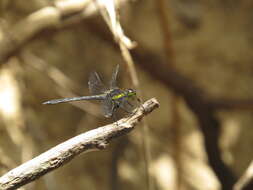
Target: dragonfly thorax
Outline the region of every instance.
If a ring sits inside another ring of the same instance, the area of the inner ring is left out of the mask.
[[[115,89],[113,93],[112,91],[113,97],[112,95],[112,100],[119,100],[123,98],[128,98],[136,95],[136,91],[132,89],[128,89],[123,91],[118,89],[116,91]]]

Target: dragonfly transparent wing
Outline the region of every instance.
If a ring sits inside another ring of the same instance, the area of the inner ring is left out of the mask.
[[[94,73],[91,73],[89,77],[89,81],[88,84],[90,93],[94,95],[95,94],[101,94],[105,92],[106,91],[106,87],[105,86],[102,82],[97,72],[92,72]]]
[[[124,111],[128,113],[132,113],[135,108],[137,107],[135,102],[133,101],[129,101],[129,100],[125,98],[121,100],[119,107]]]
[[[102,112],[104,116],[108,118],[111,117],[112,117],[114,111],[114,107],[113,103],[109,97],[107,97],[107,99],[106,97],[104,101],[103,99],[102,106]]]
[[[117,65],[112,75],[112,77],[110,83],[110,88],[113,89],[118,88],[117,85],[117,77],[119,69],[119,65]]]

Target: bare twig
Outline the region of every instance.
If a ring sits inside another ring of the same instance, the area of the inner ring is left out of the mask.
[[[176,189],[179,190],[181,189],[182,178],[183,174],[182,170],[183,170],[182,164],[183,164],[181,157],[181,146],[182,142],[181,135],[181,130],[179,108],[179,96],[174,93],[170,93],[168,98],[171,100],[170,102],[169,108],[170,106],[172,111],[171,118],[172,118],[170,124],[169,124],[172,131],[173,137],[173,145],[172,143],[173,149],[173,154],[172,154],[177,172],[176,173],[176,180],[175,178]],[[170,32],[171,25],[169,21],[169,16],[168,11],[167,0],[155,0],[155,2],[157,9],[156,13],[157,13],[159,21],[160,21],[160,26],[163,37],[163,44],[164,50],[166,57],[166,64],[168,68],[175,67],[176,61],[176,56],[174,52],[172,37],[171,30]]]
[[[141,131],[143,135],[141,135],[142,139],[144,156],[144,160],[146,172],[147,190],[153,190],[154,188],[154,184],[153,180],[151,176],[151,169],[150,164],[152,160],[151,148],[150,147],[149,127],[147,123],[144,118],[142,125]],[[138,95],[141,100],[142,98],[142,92],[139,85],[140,85],[139,81],[135,67],[134,61],[129,51],[129,48],[121,41],[119,41],[119,45],[121,52],[123,58],[128,67],[130,75],[131,80],[134,87],[138,92]]]
[[[15,189],[24,185],[57,168],[65,164],[81,153],[90,151],[95,150],[100,150],[105,148],[111,140],[118,137],[126,134],[130,132],[134,127],[145,115],[153,111],[154,109],[159,107],[159,104],[155,98],[154,98],[147,101],[131,116],[122,119],[112,124],[107,125],[87,132],[70,139],[62,143],[42,154],[29,161],[10,171],[6,174],[0,177],[0,190]]]
[[[237,182],[234,186],[233,190],[248,190],[253,188],[253,161],[252,161],[246,171],[242,176]]]
[[[116,190],[120,189],[121,185],[120,182],[120,178],[118,173],[119,169],[120,161],[122,158],[127,147],[130,143],[130,142],[127,136],[125,136],[122,140],[117,142],[116,145],[113,150],[111,154],[112,155],[111,162],[111,181],[110,185],[108,189],[115,190]]]
[[[116,6],[115,2],[117,1],[102,1],[96,0],[96,5],[99,2],[103,4],[104,8],[100,6],[100,12],[108,26],[113,35],[114,39],[119,46],[120,48],[123,59],[125,62],[129,71],[131,81],[134,87],[138,92],[138,96],[141,100],[142,98],[142,93],[139,87],[139,81],[135,67],[134,61],[129,51],[129,49],[135,48],[136,44],[136,43],[131,41],[126,35],[125,35],[120,23],[119,16],[119,12],[117,8],[116,10]],[[154,188],[154,183],[152,178],[151,177],[151,170],[150,163],[152,159],[151,156],[151,152],[149,138],[149,132],[147,123],[144,118],[142,125],[141,131],[142,135],[141,134],[143,145],[144,159],[146,178],[147,190],[153,190]]]

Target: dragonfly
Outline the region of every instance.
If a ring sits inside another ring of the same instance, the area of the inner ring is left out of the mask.
[[[130,99],[136,98],[139,102],[139,98],[137,98],[137,95],[135,90],[130,88],[124,90],[119,88],[117,85],[117,77],[119,70],[119,65],[117,65],[113,72],[112,76],[110,81],[109,88],[105,86],[103,82],[102,82],[98,73],[97,72],[93,72],[90,74],[88,84],[91,95],[87,96],[73,97],[69,98],[55,99],[44,102],[42,103],[45,104],[54,104],[70,102],[74,101],[91,100],[99,100],[102,104],[102,112],[104,116],[108,118],[112,118],[116,120],[115,114],[118,109],[121,109],[126,112],[130,114],[133,113],[134,106],[130,101]]]

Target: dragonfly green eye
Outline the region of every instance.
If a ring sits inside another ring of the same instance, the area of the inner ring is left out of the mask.
[[[128,95],[129,97],[134,96],[136,96],[136,91],[132,89],[128,89]]]

